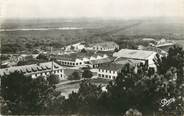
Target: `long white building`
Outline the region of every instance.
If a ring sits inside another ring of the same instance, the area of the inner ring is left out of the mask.
[[[92,50],[101,51],[114,51],[115,49],[119,49],[119,45],[114,42],[113,42],[109,41],[111,42],[106,42],[96,43],[92,45],[90,46],[92,46]]]
[[[58,64],[54,62],[46,62],[44,63],[34,64],[21,66],[17,66],[8,68],[0,69],[0,76],[9,75],[9,74],[14,72],[16,71],[24,74],[25,75],[33,77],[31,78],[36,78],[40,76],[50,76],[48,75],[53,74],[58,75],[60,80],[65,79],[64,70],[64,68]]]
[[[97,74],[98,78],[111,79],[111,80],[116,78],[118,74],[119,70],[120,72],[123,66],[122,64],[118,64],[112,63],[110,64],[102,65],[99,67],[98,68]]]
[[[88,53],[73,53],[73,54],[58,56],[56,56],[56,59],[61,65],[75,67],[79,67],[84,66],[90,64],[90,61],[99,60],[104,59],[108,57],[106,54],[102,54]]]
[[[118,59],[117,61],[106,64],[104,64],[100,65],[97,69],[98,69],[97,72],[97,76],[98,78],[111,79],[115,79],[118,75],[119,72],[123,69],[126,64],[128,64],[132,67],[134,67],[135,74],[137,71],[137,66],[138,66],[143,62],[136,60],[122,59]]]
[[[79,51],[85,48],[85,46],[84,42],[81,42],[73,44],[66,46],[65,47],[65,51],[70,51],[74,50],[75,51]]]

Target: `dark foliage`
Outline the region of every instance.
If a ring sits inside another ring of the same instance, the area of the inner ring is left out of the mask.
[[[12,53],[13,54],[23,50],[24,48],[23,49],[21,45],[16,43],[11,43],[13,44],[6,44],[1,46],[1,53]]]
[[[157,66],[159,75],[160,74],[165,74],[170,67],[175,67],[180,70],[182,70],[179,68],[184,67],[184,63],[183,65],[184,59],[184,52],[181,47],[175,46],[173,47],[171,47],[168,52],[168,55],[166,57],[162,57],[160,58],[157,54],[157,58],[155,59],[155,63]]]
[[[60,79],[59,81],[59,76],[57,75],[52,74],[48,76],[47,77],[47,81],[48,81],[50,85],[54,85],[59,83]]]
[[[79,72],[78,71],[74,71],[71,75],[69,75],[68,79],[71,80],[79,80],[81,77]]]
[[[28,65],[33,64],[37,64],[38,62],[38,60],[30,60],[28,61],[19,61],[17,64],[17,66]]]
[[[114,52],[118,52],[120,50],[117,48],[115,48]]]
[[[42,54],[39,54],[37,57],[37,59],[42,60],[48,61],[49,59],[46,55]]]
[[[5,114],[58,114],[73,115],[71,114],[80,115],[122,115],[126,113],[126,111],[130,111],[130,113],[134,113],[138,111],[142,112],[143,115],[157,114],[165,116],[171,115],[182,116],[184,111],[184,87],[183,78],[184,68],[183,51],[179,48],[175,47],[170,49],[168,56],[163,60],[158,58],[156,64],[157,62],[158,73],[150,71],[147,66],[141,65],[138,69],[137,73],[134,72],[134,67],[132,67],[128,64],[120,71],[117,78],[109,83],[106,87],[107,91],[102,91],[102,85],[98,86],[90,83],[86,81],[82,81],[79,88],[78,92],[72,92],[67,100],[62,97],[58,95],[61,94],[53,89],[53,84],[49,84],[49,81],[42,77],[35,79],[31,79],[30,77],[26,77],[19,73],[11,74],[2,78],[2,102],[4,107],[3,111],[10,112]],[[171,99],[172,97],[176,100],[168,105],[162,106],[160,104],[162,99]],[[80,73],[75,71],[69,79],[80,79]],[[166,67],[166,62],[170,67]],[[136,110],[130,110],[131,108]]]
[[[1,55],[1,57],[0,57],[3,62],[3,60],[7,60],[11,57],[8,55]]]
[[[70,94],[69,99],[68,99],[65,101],[64,110],[66,113],[73,114],[79,113],[84,115],[95,114],[99,112],[98,106],[98,102],[97,102],[100,97],[102,93],[101,87],[99,86],[94,85],[86,81],[83,81],[80,85],[79,91],[76,93],[72,92],[74,93]]]
[[[87,51],[83,48],[81,51],[82,53],[86,53]]]
[[[2,81],[1,88],[1,93],[2,97],[6,103],[5,103],[6,108],[8,108],[7,112],[1,112],[4,114],[11,114],[15,115],[22,114],[44,114],[50,109],[51,103],[52,105],[56,97],[60,95],[60,93],[56,92],[54,89],[44,77],[39,77],[35,79],[32,79],[32,78],[28,76],[24,76],[23,74],[16,72],[14,73],[9,74],[11,75],[1,77],[1,83]],[[5,107],[1,108],[4,109],[5,109]]]
[[[90,78],[94,75],[93,74],[89,69],[85,69],[83,73],[82,74],[82,78]]]
[[[178,48],[174,48],[178,53],[172,53],[179,57],[173,59],[169,57],[173,57],[170,51],[167,58],[164,62],[170,63],[170,67],[166,69],[165,73],[161,74],[150,70],[147,66],[141,65],[143,66],[138,67],[138,72],[136,73],[134,72],[134,68],[127,64],[121,71],[118,76],[115,80],[110,82],[107,87],[107,92],[99,92],[99,94],[95,93],[95,91],[89,91],[91,90],[88,85],[83,83],[80,87],[79,92],[70,94],[69,100],[66,100],[65,105],[69,105],[67,108],[67,113],[72,113],[76,114],[78,113],[82,114],[84,113],[96,115],[102,114],[105,115],[119,115],[131,108],[137,109],[143,113],[143,115],[158,114],[166,115],[170,114],[180,116],[182,115],[184,107],[184,100],[183,102],[184,97],[183,93],[184,89],[183,82],[181,81],[183,78],[183,72],[177,70],[183,69],[183,66],[180,67],[174,63],[181,62],[179,63],[184,63],[183,60],[179,54],[182,53]],[[175,101],[163,107],[160,104],[162,99],[170,99],[174,97]],[[96,97],[92,99],[88,99],[88,95],[96,95]],[[98,86],[93,85],[89,86],[95,89]],[[80,96],[83,92],[86,93],[81,99]],[[161,66],[162,62],[157,62]],[[158,72],[159,71],[163,70],[158,68]],[[176,59],[181,59],[177,61]]]

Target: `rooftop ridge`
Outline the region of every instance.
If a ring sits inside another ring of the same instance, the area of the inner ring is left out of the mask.
[[[146,59],[149,57],[153,54],[156,54],[158,52],[146,50],[141,50],[127,49],[122,49],[119,51],[114,53],[113,56],[118,57],[130,58],[137,59],[143,59],[141,60]]]
[[[45,70],[51,70],[52,66],[52,62],[50,60],[49,62],[39,63],[39,65],[37,64],[33,64],[20,66],[10,67],[8,68],[0,69],[0,75],[3,75],[4,73],[7,74],[8,72],[8,74],[16,71],[21,72],[27,73],[26,72],[28,73],[40,71]],[[60,66],[60,65],[54,62],[53,63],[54,67],[57,68]]]

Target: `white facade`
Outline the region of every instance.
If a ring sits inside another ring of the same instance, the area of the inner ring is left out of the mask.
[[[99,45],[95,45],[95,47],[94,45],[92,49],[98,51],[114,51],[117,47],[118,49],[120,48],[115,46],[111,47],[104,47]]]
[[[115,79],[117,77],[118,73],[118,71],[111,70],[105,69],[98,69],[97,75],[99,78],[110,79]]]
[[[32,78],[36,78],[40,76],[45,76],[43,77],[48,76],[52,74],[57,75],[61,81],[62,80],[65,79],[64,73],[63,69],[53,69],[55,70],[50,71],[52,70],[42,71],[41,71],[34,73],[28,73],[25,75],[31,75]]]
[[[84,65],[84,61],[82,59],[78,59],[78,58],[74,61],[76,62],[76,66],[78,66],[81,65],[79,66]]]
[[[64,68],[56,63],[54,62],[45,62],[47,63],[34,64],[30,65],[18,66],[2,69],[0,69],[0,76],[6,75],[10,75],[9,74],[16,71],[24,73],[24,75],[31,76],[32,78],[36,78],[40,76],[49,76],[50,74],[54,74],[58,76],[60,80],[66,79],[63,77],[65,77],[64,74]]]
[[[114,42],[104,42],[100,43],[97,43],[92,46],[92,49],[98,51],[114,51],[116,48],[119,49],[119,46]]]
[[[84,57],[83,60],[85,62],[89,62],[91,60],[88,58]]]
[[[75,51],[81,50],[85,48],[85,45],[84,45],[80,43],[76,43],[76,44],[69,45],[65,47],[65,51],[71,51],[72,46],[74,49],[72,50],[77,50]]]
[[[92,56],[91,58],[90,56],[90,60],[96,60],[96,58]]]
[[[80,59],[76,59],[74,60],[70,61],[72,60],[57,60],[59,61],[61,65],[70,66],[80,66],[84,65],[84,61]]]
[[[148,62],[148,67],[153,68],[156,70],[156,66],[154,61],[156,54],[155,52],[154,54],[150,55],[147,60]]]
[[[85,45],[82,45],[80,42],[79,44],[73,45],[76,51],[77,50],[81,50],[85,48]]]
[[[75,66],[80,66],[78,67],[83,66],[87,65],[86,64],[87,62],[87,64],[92,60],[97,60],[105,58],[109,57],[108,56],[104,54],[103,56],[98,55],[96,56],[86,57],[80,58],[76,58],[72,60],[66,60],[68,59],[63,60],[65,59],[61,60],[63,59],[58,59],[58,61],[59,61],[61,65],[70,66],[74,67]]]

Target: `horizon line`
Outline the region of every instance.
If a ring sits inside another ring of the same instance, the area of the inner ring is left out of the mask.
[[[132,20],[137,19],[135,20],[142,19],[148,19],[155,18],[153,19],[158,18],[165,18],[163,19],[170,18],[176,18],[183,19],[184,17],[184,16],[149,16],[133,17],[125,17],[127,18],[123,17],[87,17],[83,16],[85,17],[0,17],[1,19],[8,20],[15,20],[13,19],[18,20],[27,20],[25,19],[29,20],[36,19],[34,20],[45,19],[92,19],[107,20],[130,20],[134,19]]]

